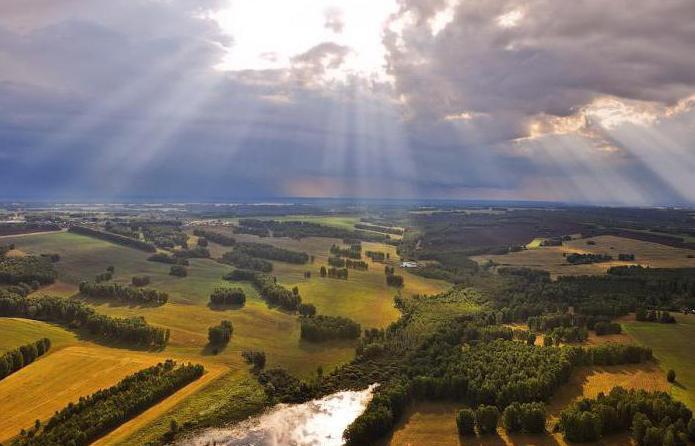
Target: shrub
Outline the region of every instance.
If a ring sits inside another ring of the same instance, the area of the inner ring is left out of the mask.
[[[170,275],[180,277],[186,277],[188,273],[187,274],[187,269],[182,265],[172,265],[170,269]]]
[[[460,410],[457,415],[456,419],[457,427],[459,435],[470,435],[475,433],[474,427],[475,423],[475,414],[473,410],[468,408]]]
[[[673,369],[669,369],[667,373],[667,381],[670,383],[674,383],[676,379],[676,374],[674,370]]]
[[[482,405],[477,408],[475,416],[477,428],[480,434],[492,433],[496,431],[497,426],[500,414],[498,408],[494,406]]]
[[[227,320],[223,320],[220,325],[209,328],[208,337],[210,344],[216,345],[225,344],[229,342],[231,338],[233,331],[233,327],[231,322]]]

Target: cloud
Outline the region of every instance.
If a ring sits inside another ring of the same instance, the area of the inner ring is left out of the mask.
[[[292,194],[544,199],[629,204],[695,202],[694,154],[693,97],[695,90],[695,61],[691,56],[695,35],[691,22],[695,7],[689,0],[636,0],[627,8],[597,0],[570,3],[545,0],[510,1],[400,0],[398,10],[384,25],[381,41],[367,42],[358,39],[359,10],[322,8],[317,14],[319,38],[273,69],[220,70],[218,65],[236,48],[234,30],[222,30],[210,13],[226,6],[227,2],[190,0],[110,2],[104,0],[44,2],[27,0],[0,3],[0,190],[9,196],[63,195],[193,197],[284,196]],[[349,62],[371,44],[373,55],[384,54],[388,78],[366,75]],[[270,50],[259,57],[272,62],[280,54]]]

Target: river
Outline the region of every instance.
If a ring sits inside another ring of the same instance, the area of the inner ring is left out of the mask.
[[[342,434],[352,421],[363,412],[371,398],[375,384],[362,391],[343,391],[301,404],[279,404],[260,415],[252,417],[244,421],[227,427],[208,429],[177,442],[177,446],[339,446],[343,444]]]

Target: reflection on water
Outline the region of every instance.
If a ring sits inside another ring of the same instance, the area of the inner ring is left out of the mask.
[[[178,442],[178,446],[339,446],[343,444],[342,434],[350,423],[363,412],[372,395],[375,384],[362,391],[344,391],[302,404],[289,405],[279,404],[263,414],[226,428],[210,429]]]

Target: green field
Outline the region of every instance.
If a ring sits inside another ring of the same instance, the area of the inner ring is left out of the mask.
[[[675,315],[678,324],[663,324],[647,322],[629,322],[623,324],[625,330],[640,343],[652,348],[661,368],[665,374],[669,369],[675,370],[677,374],[676,383],[671,386],[672,394],[695,410],[695,358],[693,354],[693,346],[688,342],[695,338],[695,316],[687,315]]]
[[[94,390],[93,387],[66,386],[66,382],[87,371],[108,370],[94,385],[110,385],[132,370],[116,367],[121,359],[138,368],[166,357],[203,363],[216,374],[214,379],[169,408],[164,402],[101,440],[100,444],[137,444],[160,436],[168,428],[168,413],[175,414],[180,423],[193,419],[200,423],[237,419],[259,409],[263,405],[262,392],[240,357],[240,352],[247,349],[262,350],[267,354],[269,367],[282,366],[292,373],[305,378],[314,374],[319,364],[326,372],[353,358],[355,342],[340,341],[316,344],[300,341],[298,316],[268,307],[249,283],[232,283],[222,280],[222,276],[233,268],[210,259],[192,259],[187,278],[169,276],[169,265],[146,261],[148,253],[68,232],[12,237],[6,240],[28,254],[57,253],[62,257],[56,265],[59,282],[36,293],[73,296],[80,280],[91,280],[112,264],[115,268],[114,281],[126,284],[135,275],[149,275],[152,287],[170,293],[169,303],[156,307],[131,305],[87,299],[98,311],[113,316],[144,316],[148,322],[169,328],[172,332],[169,344],[163,352],[150,353],[111,348],[80,340],[76,335],[59,327],[28,321],[20,321],[21,328],[13,327],[10,319],[1,320],[4,334],[0,346],[7,349],[45,335],[68,348],[40,360],[65,370],[47,382],[42,391],[49,393],[63,387],[62,398],[45,402],[35,395],[16,394],[0,403],[0,412],[20,405],[30,410],[41,405],[47,412],[36,411],[40,418],[46,417],[66,403]],[[301,265],[274,262],[274,274],[283,286],[299,288],[305,302],[315,303],[321,314],[348,316],[366,327],[384,327],[400,317],[392,302],[395,294],[435,294],[448,288],[447,283],[422,278],[403,271],[406,286],[400,291],[386,285],[382,264],[370,263],[370,271],[364,272],[350,271],[350,280],[319,278],[319,268],[327,261],[329,246],[341,240],[322,238],[308,238],[300,241],[281,238],[263,238],[247,235],[235,235],[240,240],[256,241],[305,252],[316,257],[313,264]],[[219,285],[243,287],[248,299],[242,308],[219,310],[208,307],[209,293]],[[217,324],[223,319],[231,320],[235,328],[231,343],[216,355],[211,355],[207,347],[207,328]],[[391,253],[391,264],[398,265],[394,246],[366,243],[363,248]],[[22,372],[27,386],[45,377],[36,368]],[[331,216],[334,225],[350,225],[359,220]],[[209,248],[214,258],[229,249],[212,243]],[[34,418],[14,420],[12,427],[31,425]],[[19,430],[1,432],[0,441]],[[311,279],[304,279],[304,271],[312,271]],[[80,361],[85,361],[86,369],[79,366]],[[316,217],[326,224],[325,217]]]

